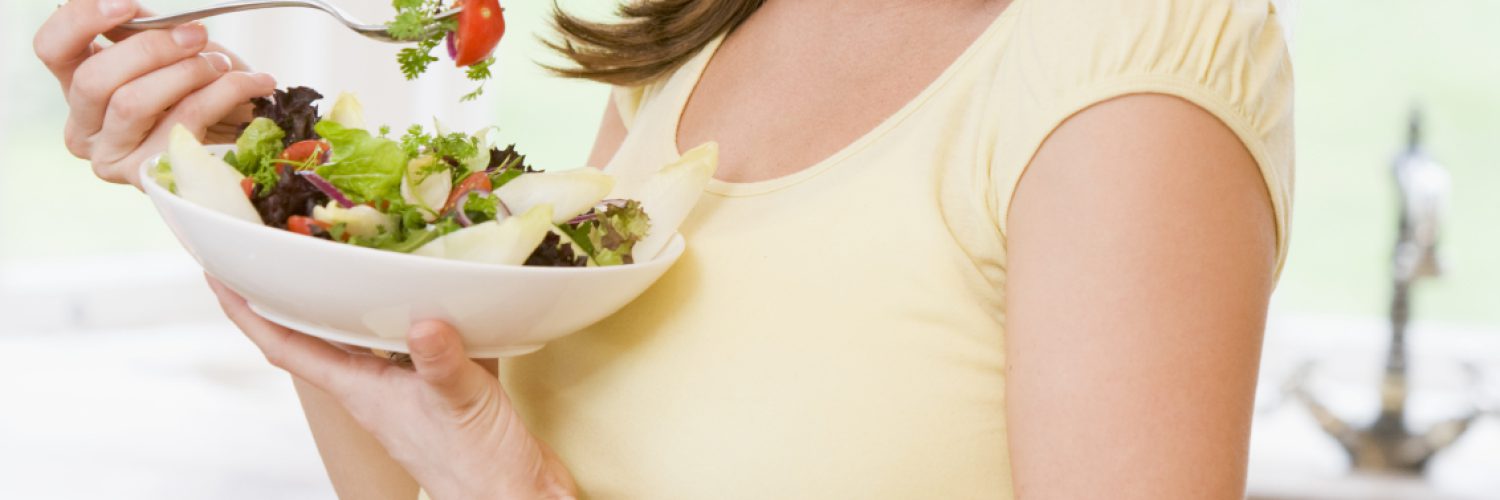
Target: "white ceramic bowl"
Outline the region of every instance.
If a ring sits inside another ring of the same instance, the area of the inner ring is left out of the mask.
[[[523,354],[540,349],[545,343],[577,331],[614,313],[650,287],[683,253],[686,241],[678,234],[656,259],[628,265],[592,268],[564,268],[490,265],[415,256],[330,242],[236,219],[180,198],[152,180],[149,171],[156,163],[155,157],[141,166],[142,186],[174,234],[206,271],[246,298],[254,310],[273,322],[328,340],[389,351],[406,352],[405,337],[411,323],[426,319],[445,319],[460,331],[472,357],[496,357]],[[222,157],[232,146],[210,146],[211,153]]]

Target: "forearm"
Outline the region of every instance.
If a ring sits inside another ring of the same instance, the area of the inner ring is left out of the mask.
[[[295,377],[293,381],[325,468],[339,498],[409,500],[418,496],[418,484],[406,470],[394,460],[382,445],[368,432],[361,428],[342,406],[328,394]]]

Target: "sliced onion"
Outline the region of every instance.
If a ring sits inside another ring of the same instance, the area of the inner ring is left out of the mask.
[[[505,216],[509,217],[513,215],[513,213],[505,203],[503,200],[496,196],[497,205]]]
[[[467,216],[465,212],[462,208],[456,209],[455,218],[461,227],[468,227],[473,224],[471,220]]]
[[[328,181],[317,174],[313,171],[310,170],[306,171],[300,171],[296,173],[302,176],[322,192],[338,203],[343,208],[351,208],[356,205]]]
[[[624,207],[632,200],[615,198],[617,199],[609,199],[601,200],[597,206],[592,210],[583,214],[579,215],[568,221],[568,224],[577,224],[590,221],[597,219],[601,211],[610,207]]]
[[[450,58],[456,60],[458,55],[456,44],[456,35],[451,31],[446,38],[446,45]]]
[[[455,219],[462,227],[468,227],[473,224],[472,220],[468,217],[464,208],[466,204],[471,196],[490,197],[491,192],[480,189],[475,189],[464,192],[454,204],[453,208]],[[508,210],[497,198],[498,206],[505,212],[506,216],[510,215]]]

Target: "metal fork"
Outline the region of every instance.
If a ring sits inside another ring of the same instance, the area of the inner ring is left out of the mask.
[[[393,43],[409,43],[409,41],[395,39],[390,33],[388,25],[365,24],[354,19],[340,8],[319,0],[236,0],[215,5],[194,9],[170,15],[136,19],[120,25],[126,29],[140,30],[168,28],[206,18],[230,13],[271,8],[304,8],[320,10],[332,16],[351,30],[371,39]],[[443,20],[458,15],[462,10],[461,6],[441,12],[435,16],[435,20]]]

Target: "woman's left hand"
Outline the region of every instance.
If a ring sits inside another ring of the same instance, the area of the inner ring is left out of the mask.
[[[351,353],[316,338],[276,325],[254,313],[241,297],[210,276],[208,280],[228,317],[258,346],[270,363],[334,396],[365,430],[369,431],[434,499],[529,498],[573,498],[575,489],[570,474],[546,445],[529,433],[499,383],[499,379],[466,356],[460,336],[448,325],[434,320],[415,324],[407,338],[414,368],[407,368],[368,354]]]

